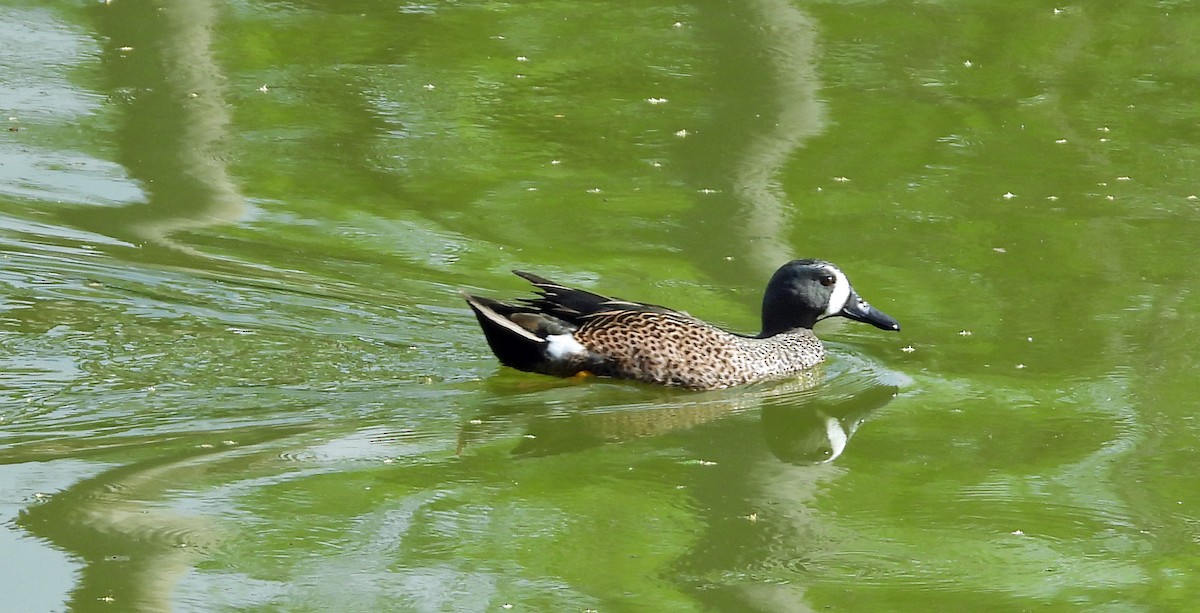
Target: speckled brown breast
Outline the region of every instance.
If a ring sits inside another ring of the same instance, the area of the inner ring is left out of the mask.
[[[574,334],[575,338],[600,359],[587,368],[598,375],[641,380],[653,383],[699,389],[717,389],[764,379],[779,377],[806,370],[822,362],[825,356],[824,348],[810,329],[800,329],[763,339],[734,335],[696,319],[675,313],[635,311],[613,311],[592,315]]]

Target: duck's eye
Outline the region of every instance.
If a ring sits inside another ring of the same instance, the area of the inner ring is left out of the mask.
[[[818,281],[824,286],[829,287],[834,285],[836,281],[835,277],[832,275],[823,275]]]

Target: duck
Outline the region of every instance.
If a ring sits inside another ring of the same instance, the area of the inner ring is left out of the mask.
[[[680,311],[656,305],[625,300],[562,285],[532,273],[512,271],[535,286],[537,296],[508,302],[461,292],[475,316],[492,351],[502,364],[523,371],[562,377],[593,375],[696,390],[712,390],[798,375],[823,363],[827,353],[812,328],[820,320],[839,316],[890,331],[900,331],[899,322],[862,299],[839,268],[826,260],[796,259],[781,266],[768,281],[762,303],[762,330],[754,336],[731,332]]]

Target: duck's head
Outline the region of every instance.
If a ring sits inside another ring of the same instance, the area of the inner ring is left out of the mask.
[[[855,292],[845,275],[834,264],[821,260],[805,259],[792,261],[779,268],[769,282],[765,291],[762,310],[763,330],[760,336],[766,337],[796,328],[812,328],[817,321],[828,317],[839,316],[873,325],[881,329],[897,331],[901,328],[896,320],[872,307]]]

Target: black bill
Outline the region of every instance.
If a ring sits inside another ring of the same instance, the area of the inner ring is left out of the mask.
[[[901,327],[896,320],[879,310],[872,307],[852,290],[845,306],[836,314],[852,320],[870,324],[880,329],[898,331]]]

